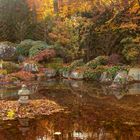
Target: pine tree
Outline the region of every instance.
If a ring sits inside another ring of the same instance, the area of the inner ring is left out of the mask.
[[[0,0],[0,7],[1,5],[0,12],[0,35],[1,35],[0,37],[4,39],[5,40],[13,41],[20,40],[20,41],[24,39],[28,36],[28,28],[30,27],[32,19],[32,14],[29,7],[27,2],[25,1],[27,0]]]

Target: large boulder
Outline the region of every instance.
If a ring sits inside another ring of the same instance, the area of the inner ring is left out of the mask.
[[[107,72],[103,72],[101,75],[100,80],[101,82],[106,83],[112,82],[113,78],[112,80],[112,75]]]
[[[68,71],[63,71],[62,73],[62,77],[68,79],[70,75],[70,72]]]
[[[128,80],[128,76],[127,71],[121,71],[119,72],[118,73],[115,77],[113,83],[121,85],[127,84],[128,82],[127,78]]]
[[[127,71],[122,71],[118,72],[118,73],[115,77],[111,86],[110,87],[110,88],[115,89],[119,89],[124,87],[124,84],[125,86],[128,82],[128,76]]]
[[[128,76],[132,78],[133,78],[134,81],[140,81],[140,68],[131,68],[129,71]]]
[[[82,80],[84,77],[84,73],[83,72],[73,71],[72,71],[70,75],[70,78],[76,80]]]
[[[1,42],[0,45],[0,59],[6,60],[10,60],[14,58],[16,51],[15,45],[13,43],[7,42]]]
[[[28,62],[26,63],[24,63],[23,66],[23,70],[29,72],[33,73],[37,73],[39,71],[38,67],[36,63],[32,63]]]
[[[55,77],[57,73],[55,69],[47,69],[45,72],[45,74],[47,78],[51,78]]]

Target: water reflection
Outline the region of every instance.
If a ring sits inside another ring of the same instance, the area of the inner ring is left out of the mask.
[[[91,82],[80,81],[70,80],[65,79],[59,80],[54,79],[50,79],[44,82],[36,83],[30,83],[28,86],[32,94],[31,97],[31,99],[42,98],[46,98],[37,92],[39,91],[39,90],[44,88],[50,90],[65,90],[63,89],[75,91],[77,90],[81,92],[83,94],[83,93],[87,93],[89,96],[94,97],[112,96],[112,95],[117,99],[119,100],[126,96],[131,95],[140,95],[140,83],[135,83],[137,84],[130,85],[122,89],[118,89],[116,90],[109,88],[109,85],[100,85],[99,83]],[[0,99],[17,99],[18,97],[17,93],[19,88],[10,89],[8,88],[0,88]],[[83,96],[82,95],[78,95],[81,96]]]
[[[21,119],[17,120],[19,121],[19,129],[24,137],[25,135],[26,137],[26,135],[29,130],[29,124],[30,126],[29,121],[29,119],[27,118],[23,118],[25,119]]]
[[[42,83],[35,83],[30,85],[30,88],[32,91],[31,99],[46,98],[54,101],[60,105],[65,108],[66,112],[52,115],[52,116],[37,118],[35,120],[31,120],[27,118],[15,121],[5,122],[0,122],[0,140],[139,140],[140,138],[140,91],[140,83],[128,86],[124,89],[116,90],[111,90],[108,85],[101,85],[97,83],[80,81],[66,80],[58,80],[52,79]],[[19,90],[15,90],[11,92],[10,93],[8,89],[3,92],[0,89],[1,99],[16,99],[16,92]],[[4,94],[9,93],[6,95]]]
[[[120,125],[112,123],[113,124],[102,123],[98,122],[98,121],[93,124],[90,124],[87,122],[88,118],[80,120],[77,120],[73,115],[75,114],[71,114],[71,116],[59,114],[52,116],[35,120],[18,120],[20,121],[11,122],[11,125],[8,126],[8,123],[3,123],[2,129],[0,129],[0,139],[3,140],[139,140],[140,138],[140,126],[135,126],[131,127],[128,125],[120,124]]]

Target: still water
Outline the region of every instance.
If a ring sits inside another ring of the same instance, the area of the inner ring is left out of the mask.
[[[29,84],[29,87],[32,92],[31,99],[33,100],[45,98],[55,101],[58,104],[65,108],[65,111],[60,113],[54,114],[50,116],[45,116],[30,120],[28,118],[24,119],[20,119],[13,121],[4,121],[0,122],[0,140],[140,140],[140,83],[134,84],[129,86],[124,89],[115,90],[111,90],[108,85],[100,85],[99,83],[79,81],[59,80],[52,79],[48,81],[36,83],[34,82]],[[19,88],[0,88],[0,100],[14,100],[18,99],[17,93]]]

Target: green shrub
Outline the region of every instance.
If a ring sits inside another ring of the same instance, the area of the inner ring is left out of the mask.
[[[0,70],[0,75],[7,75],[7,70],[1,69]]]
[[[76,60],[71,63],[70,66],[71,68],[75,69],[77,67],[83,66],[84,64],[83,59],[79,59],[81,60]]]
[[[109,73],[109,75],[111,75],[113,79],[115,77],[118,71],[122,69],[120,66],[112,66],[114,67],[110,67],[105,71]]]
[[[28,56],[29,55],[29,51],[33,46],[35,41],[34,41],[30,39],[26,39],[28,40],[21,41],[20,44],[17,45],[16,51],[18,55]]]
[[[132,44],[128,45],[126,45],[123,50],[123,52],[122,52],[127,61],[132,63],[136,63],[138,61],[140,54],[140,45]]]
[[[13,72],[17,72],[15,71],[19,70],[19,66],[17,64],[10,62],[6,61],[2,61],[1,60],[0,65],[2,65],[2,69],[6,70],[8,74]]]
[[[108,57],[106,56],[99,56],[94,59],[88,62],[86,65],[87,66],[90,68],[95,69],[97,66],[102,65],[106,65],[108,62]]]
[[[122,52],[123,55],[128,62],[133,63],[137,63],[139,59],[140,53],[140,37],[133,38],[131,37],[126,37],[128,38],[124,38],[121,42],[121,43],[124,47],[123,51]]]
[[[86,65],[87,66],[90,68],[95,69],[98,65],[95,60],[93,60],[89,61]]]
[[[46,43],[47,42],[41,41],[35,41],[30,39],[26,39],[26,40],[19,42],[21,43],[17,45],[16,51],[18,55],[28,56],[32,56],[31,57],[37,54],[43,50],[49,47]]]
[[[59,73],[61,74],[67,72],[69,72],[69,74],[72,70],[72,68],[68,66],[63,66],[63,67],[59,69]]]
[[[62,58],[63,58],[63,59],[65,62],[70,61],[72,57],[71,56],[71,55],[68,50],[60,45],[60,44],[57,43],[51,46],[56,52],[56,56]]]
[[[32,46],[44,44],[45,45],[47,45],[45,41],[43,41],[37,40],[39,41],[34,41],[32,42]]]
[[[84,66],[84,63],[82,59],[78,60],[76,60],[72,62],[69,66],[65,66],[59,70],[62,72],[69,72],[73,70],[74,70],[79,67]]]
[[[99,56],[95,58],[96,63],[99,65],[106,65],[108,62],[108,58],[109,60],[108,56]]]
[[[32,57],[36,55],[42,51],[48,48],[50,48],[50,46],[46,44],[47,43],[40,41],[36,41],[38,42],[35,42],[33,46],[29,51],[29,56]]]
[[[99,80],[101,75],[101,71],[99,70],[98,70],[89,69],[85,71],[84,74],[84,78],[87,80],[91,80],[98,81]]]
[[[63,60],[60,58],[53,58],[50,63],[47,63],[45,67],[48,68],[52,68],[58,71],[63,67]]]

